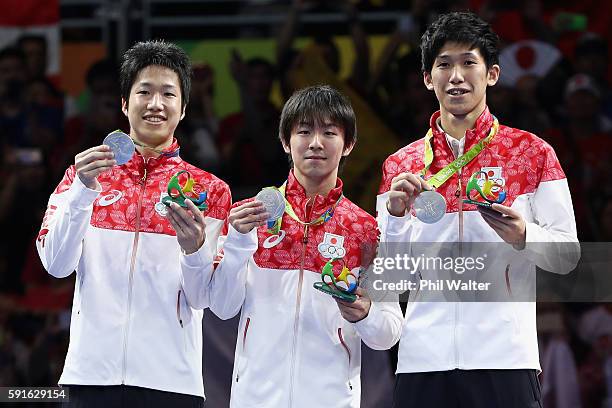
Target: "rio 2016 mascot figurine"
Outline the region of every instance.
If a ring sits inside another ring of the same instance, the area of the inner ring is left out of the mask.
[[[504,191],[503,186],[498,181],[494,181],[489,178],[486,172],[480,171],[474,173],[470,178],[466,186],[466,196],[469,198],[463,200],[464,203],[473,204],[485,207],[491,207],[491,205],[495,203],[500,204],[504,202],[506,198],[506,191]],[[482,186],[480,185],[478,176],[482,174],[483,178]],[[477,200],[479,195],[482,200]],[[474,191],[478,194],[473,194]]]
[[[186,199],[191,199],[199,210],[204,211],[207,209],[206,199],[207,197],[207,191],[202,191],[202,186],[196,183],[189,172],[185,170],[176,173],[170,180],[167,187],[168,195],[161,200],[165,205],[170,205],[170,202],[175,202],[180,206],[186,208],[187,206],[185,202]],[[183,174],[187,175],[184,185],[180,185],[180,179]]]
[[[358,277],[344,265],[339,273],[333,271],[334,262],[339,259],[333,258],[326,263],[322,270],[321,276],[322,282],[314,282],[313,287],[323,292],[348,302],[353,302],[357,299],[354,293],[358,285]]]

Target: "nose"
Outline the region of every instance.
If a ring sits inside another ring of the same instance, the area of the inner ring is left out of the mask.
[[[314,132],[309,144],[309,150],[319,150],[323,149],[322,138],[322,134],[319,132]]]
[[[163,109],[162,101],[162,97],[160,93],[156,92],[152,94],[152,96],[147,105],[147,109],[155,111],[159,111]]]
[[[461,66],[456,66],[452,68],[451,75],[449,79],[449,82],[455,84],[462,83],[464,80],[462,71]]]

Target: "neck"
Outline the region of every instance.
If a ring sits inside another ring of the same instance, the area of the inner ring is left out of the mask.
[[[135,142],[136,149],[142,156],[146,158],[153,157],[158,157],[161,153],[161,151],[172,145],[174,137],[170,137],[160,143],[154,143],[146,142],[142,140],[132,133],[130,135]]]
[[[460,140],[464,137],[467,130],[473,128],[477,119],[484,110],[484,106],[482,109],[476,109],[465,115],[455,115],[446,111],[441,111],[440,122],[441,126],[445,132],[455,139]]]
[[[336,186],[337,175],[337,171],[333,172],[327,176],[320,179],[316,178],[308,177],[302,174],[296,169],[294,169],[294,174],[298,182],[304,187],[306,194],[308,198],[318,195],[327,196],[330,191]]]

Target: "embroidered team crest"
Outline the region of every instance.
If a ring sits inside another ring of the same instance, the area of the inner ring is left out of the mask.
[[[113,190],[106,192],[102,193],[98,199],[97,198],[98,206],[102,206],[102,207],[111,205],[116,202],[121,198],[123,197],[123,193],[121,191],[117,190]]]
[[[344,241],[344,237],[330,233],[326,232],[324,236],[323,241],[318,246],[318,250],[324,258],[332,259],[333,258],[337,259],[341,258],[345,256],[346,252],[345,248],[343,246]]]
[[[478,180],[478,184],[482,187],[485,181],[485,173],[488,178],[491,181],[496,185],[492,187],[491,191],[495,193],[502,189],[505,184],[505,180],[502,176],[502,167],[482,167],[480,172],[485,172],[480,174]]]

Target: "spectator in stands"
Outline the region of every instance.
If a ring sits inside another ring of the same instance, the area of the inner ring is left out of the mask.
[[[26,61],[28,79],[44,78],[46,76],[47,62],[47,43],[45,37],[40,35],[24,35],[18,39],[17,44],[18,48],[24,53]]]
[[[61,177],[65,168],[73,162],[75,155],[90,146],[100,144],[107,134],[118,129],[126,131],[130,128],[127,120],[117,105],[117,101],[120,100],[116,65],[111,60],[101,60],[91,65],[86,76],[86,102],[84,112],[67,120],[65,127],[64,140],[62,145],[57,146],[51,157],[51,163],[55,178]]]
[[[283,180],[279,178],[278,164],[286,161],[286,156],[277,140],[279,111],[270,99],[270,95],[275,74],[273,65],[264,59],[258,57],[243,61],[240,55],[234,51],[230,65],[230,70],[239,89],[241,106],[241,111],[229,115],[220,122],[218,145],[225,167],[223,172],[231,185],[235,200],[253,196],[264,185],[279,185]]]
[[[314,6],[320,7],[324,4],[327,8],[332,2],[318,2],[312,3],[305,0],[293,0],[291,8],[280,33],[277,45],[277,63],[280,72],[286,74],[280,77],[283,94],[286,98],[294,91],[295,86],[289,78],[291,69],[296,64],[310,64],[307,58],[298,58],[299,54],[291,47],[296,35],[301,13]],[[357,10],[354,3],[348,0],[334,1],[332,7],[341,11],[347,15],[347,21],[354,48],[355,58],[351,72],[346,82],[360,94],[364,95],[367,91],[366,87],[369,79],[369,72],[370,52],[366,34],[359,20]],[[332,38],[326,34],[319,34],[314,37],[312,46],[335,75],[340,73],[340,57],[338,47]]]
[[[194,66],[190,102],[187,108],[186,116],[177,130],[177,136],[182,143],[185,159],[195,165],[217,172],[220,166],[220,159],[216,144],[219,126],[218,119],[215,113],[213,104],[214,90],[214,72],[211,66],[207,64],[199,64]]]

